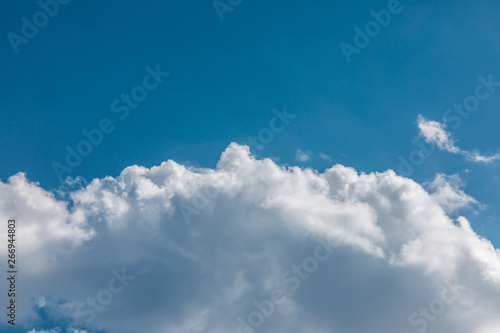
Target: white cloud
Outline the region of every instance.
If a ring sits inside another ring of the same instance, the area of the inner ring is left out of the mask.
[[[456,141],[452,134],[446,131],[445,125],[436,121],[428,120],[419,114],[418,119],[418,127],[420,131],[420,135],[425,138],[426,142],[436,144],[439,149],[455,154],[463,155],[469,161],[487,164],[499,159],[500,159],[500,152],[489,156],[483,155],[475,151],[472,152],[460,149],[456,144]]]
[[[323,172],[295,167],[285,168],[268,159],[256,160],[246,147],[232,143],[223,153],[215,169],[189,169],[170,160],[150,169],[137,166],[127,167],[119,176],[93,180],[87,187],[71,193],[71,204],[59,201],[35,184],[18,175],[1,184],[1,218],[16,217],[19,221],[19,247],[25,251],[19,270],[31,272],[24,275],[19,314],[26,316],[32,311],[30,301],[46,295],[45,311],[55,316],[73,317],[82,331],[107,330],[141,332],[237,332],[236,318],[246,318],[278,288],[286,291],[286,301],[274,307],[272,315],[258,328],[258,332],[366,332],[374,330],[388,332],[415,331],[408,321],[410,316],[439,297],[449,281],[457,281],[467,288],[437,319],[428,323],[427,332],[493,332],[500,324],[500,253],[489,241],[478,236],[464,216],[453,220],[446,214],[476,202],[461,190],[455,177],[438,176],[430,185],[432,195],[411,180],[397,175],[392,171],[364,174],[338,164]],[[108,289],[114,270],[123,268],[135,278],[87,323],[77,308]],[[319,263],[315,272],[297,271],[313,254],[319,240],[330,243],[334,250],[328,260]],[[182,216],[182,207],[190,207],[190,225],[186,224]],[[29,270],[35,259],[52,265]],[[301,285],[292,293],[294,282]]]
[[[304,162],[310,160],[310,153],[308,152],[302,151],[301,149],[297,149],[295,157],[295,159],[301,162]]]
[[[468,195],[461,189],[463,186],[463,182],[457,174],[449,176],[441,174],[437,174],[432,182],[426,184],[431,193],[431,195],[436,201],[445,211],[447,214],[451,214],[461,209],[477,203],[475,199]]]
[[[39,299],[38,303],[38,307],[41,308],[45,307],[46,305],[46,301],[44,297],[42,295]]]
[[[23,256],[22,262],[26,263],[23,274],[29,274],[33,272],[46,269],[54,263],[58,255],[63,253],[93,237],[94,230],[86,225],[83,211],[77,209],[70,213],[67,208],[67,204],[56,199],[54,195],[42,189],[37,184],[28,182],[24,174],[20,173],[9,178],[7,183],[0,182],[0,220],[5,221],[12,218],[16,220],[16,232],[20,241],[25,241],[21,250]],[[0,234],[2,244],[6,243],[6,232],[5,227]]]

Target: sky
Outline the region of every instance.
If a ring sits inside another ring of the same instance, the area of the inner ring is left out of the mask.
[[[500,139],[500,80],[499,55],[500,3],[493,1],[374,0],[370,1],[259,1],[237,0],[203,1],[106,1],[48,0],[21,2],[6,0],[0,6],[1,56],[0,79],[0,219],[17,219],[19,263],[17,326],[1,321],[0,331],[40,333],[143,332],[369,332],[462,332],[497,333],[500,327],[496,314],[500,308]],[[93,297],[104,302],[94,308],[87,303]],[[0,230],[3,245],[7,240],[7,226]],[[418,311],[425,306],[431,307],[429,318]],[[430,305],[446,303],[446,310],[438,311]],[[5,280],[0,300],[7,305]],[[449,291],[457,300],[447,303],[444,296]]]

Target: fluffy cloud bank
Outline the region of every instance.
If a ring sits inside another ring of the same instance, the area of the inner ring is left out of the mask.
[[[215,169],[189,169],[170,160],[150,169],[137,166],[128,167],[116,178],[95,179],[84,188],[68,193],[64,202],[19,174],[0,184],[0,219],[17,218],[22,296],[19,323],[36,332],[305,332],[412,332],[497,333],[500,326],[500,252],[474,232],[465,216],[454,220],[447,215],[476,202],[461,190],[457,178],[438,176],[427,191],[418,184],[393,172],[360,174],[351,168],[335,165],[321,173],[314,170],[280,166],[269,159],[256,160],[247,147],[232,143],[223,153]]]

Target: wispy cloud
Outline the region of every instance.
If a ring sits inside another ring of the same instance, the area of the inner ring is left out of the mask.
[[[331,157],[328,155],[324,153],[320,152],[319,157],[322,159],[326,160],[331,161]]]
[[[297,149],[295,157],[295,159],[301,162],[304,162],[310,160],[310,152],[307,152],[300,149]]]
[[[436,121],[428,120],[419,114],[418,119],[418,127],[421,135],[426,141],[426,142],[435,144],[441,150],[447,151],[454,154],[462,155],[468,160],[474,162],[487,164],[499,159],[500,159],[500,151],[492,155],[483,155],[476,151],[471,151],[463,150],[456,145],[457,140],[454,137],[452,133],[446,131],[446,125]]]

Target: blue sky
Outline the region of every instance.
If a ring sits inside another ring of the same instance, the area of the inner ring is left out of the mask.
[[[322,172],[336,163],[365,173],[398,170],[401,156],[407,159],[418,147],[414,141],[419,137],[418,116],[442,123],[445,111],[475,92],[480,75],[500,82],[499,54],[500,4],[494,0],[449,2],[402,0],[390,23],[348,62],[339,45],[343,42],[354,45],[355,27],[364,28],[373,18],[369,11],[387,9],[388,1],[253,1],[244,0],[220,17],[211,1],[150,1],[140,4],[130,1],[73,1],[60,5],[59,11],[25,44],[19,44],[17,54],[8,37],[9,32],[22,35],[23,17],[31,18],[40,8],[36,1],[18,2],[8,0],[1,4],[0,29],[5,37],[0,45],[3,62],[0,71],[0,157],[0,180],[4,181],[19,172],[25,172],[28,180],[48,191],[56,191],[62,184],[53,170],[53,161],[64,163],[67,145],[74,149],[85,137],[81,131],[98,128],[102,119],[109,118],[114,128],[68,175],[90,181],[95,178],[116,177],[128,166],[138,165],[150,168],[168,160],[192,167],[214,168],[231,141],[247,145],[249,136],[256,136],[276,116],[273,109],[296,116],[262,149],[250,149],[259,158],[271,157],[279,165],[308,167]],[[497,249],[500,245],[500,161],[478,163],[439,148],[435,152],[407,176],[421,185],[432,181],[436,174],[459,175],[462,190],[478,202],[449,215],[467,217],[478,234],[488,238]],[[461,149],[493,156],[499,148],[500,90],[492,93],[457,129],[447,127]],[[143,82],[148,67],[170,73],[122,120],[111,108],[112,102]],[[310,156],[302,161],[296,158],[298,149]]]

